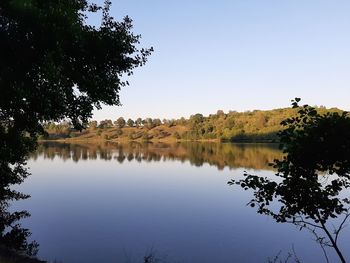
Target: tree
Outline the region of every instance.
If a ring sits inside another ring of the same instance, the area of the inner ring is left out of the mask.
[[[115,122],[115,126],[119,128],[123,128],[125,126],[126,122],[124,118],[123,117],[119,117]]]
[[[20,183],[29,175],[25,167],[25,161],[29,152],[35,149],[37,135],[44,133],[43,122],[68,119],[77,130],[85,127],[94,107],[100,110],[101,104],[112,105],[119,105],[119,90],[128,83],[122,75],[132,75],[134,68],[144,65],[152,49],[137,49],[141,37],[132,33],[132,20],[127,16],[120,22],[115,21],[109,14],[111,2],[106,0],[103,7],[83,0],[63,0],[59,1],[25,0],[21,1],[4,0],[0,2],[0,156],[0,186],[1,212],[9,218],[5,211],[8,206],[7,200],[14,200],[29,197],[10,189],[10,185]],[[10,235],[16,240],[12,248],[28,252],[31,248],[25,239],[29,232],[25,229],[13,228],[14,222],[9,222],[4,219],[0,228],[0,243],[9,246],[5,239],[10,240]],[[103,15],[101,25],[99,28],[86,24],[87,14],[99,12]],[[12,219],[19,219],[28,215],[27,212],[13,214]]]
[[[153,119],[151,118],[147,118],[144,120],[143,121],[144,128],[145,126],[147,129],[151,129],[155,127],[154,122],[153,124]]]
[[[217,115],[219,117],[225,117],[225,114],[223,110],[217,110],[216,116]]]
[[[129,118],[127,121],[127,125],[130,127],[134,127],[135,123],[133,120]]]
[[[286,155],[282,160],[275,160],[273,165],[277,170],[276,176],[280,179],[276,181],[254,175],[246,174],[243,180],[236,181],[232,180],[229,184],[237,184],[247,190],[252,189],[255,197],[249,202],[252,207],[257,206],[258,213],[272,216],[278,222],[286,222],[291,223],[303,229],[308,229],[315,235],[328,261],[326,247],[332,247],[340,258],[341,262],[346,262],[338,243],[338,237],[349,215],[349,194],[344,191],[350,187],[350,118],[348,113],[329,112],[323,115],[319,114],[316,109],[307,105],[298,106],[299,98],[292,102],[293,108],[298,109],[298,115],[281,122],[285,129],[279,132],[281,147]],[[335,218],[340,218],[340,225],[333,222]],[[336,225],[331,231],[330,227],[331,222]],[[272,205],[278,203],[278,208]]]
[[[96,129],[98,125],[97,121],[90,121],[89,124],[89,128],[92,130],[96,130]]]
[[[172,127],[176,125],[176,121],[174,119],[170,119],[168,120],[164,119],[163,122],[163,124],[169,127]]]
[[[154,119],[153,118],[153,123],[155,127],[158,126],[160,126],[162,123],[160,119],[158,118]]]
[[[135,122],[136,127],[138,127],[142,125],[143,123],[143,122],[142,118],[137,118]]]
[[[179,125],[187,125],[187,120],[183,117],[180,118],[180,119],[176,121],[176,124]]]
[[[112,120],[108,119],[104,119],[106,120],[101,120],[98,127],[103,129],[108,128],[114,127],[113,126]]]
[[[202,114],[198,113],[194,115],[191,115],[190,118],[190,122],[196,124],[202,123],[204,120],[204,118]]]

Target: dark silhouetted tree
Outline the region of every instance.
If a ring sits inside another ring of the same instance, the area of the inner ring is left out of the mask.
[[[134,68],[144,65],[152,49],[137,49],[141,37],[132,33],[132,20],[126,16],[121,22],[115,21],[109,14],[111,1],[106,1],[103,7],[91,4],[84,0],[65,0],[57,1],[27,0],[23,1],[1,0],[0,5],[0,139],[0,186],[1,212],[6,213],[7,201],[28,197],[10,189],[10,185],[20,183],[28,176],[25,164],[28,153],[35,149],[37,136],[44,133],[43,126],[45,121],[69,120],[77,130],[85,127],[94,107],[100,109],[102,103],[108,105],[119,105],[119,90],[128,83],[122,76],[132,74]],[[0,242],[8,246],[9,234],[16,240],[12,248],[31,253],[30,248],[25,239],[29,231],[13,227],[15,223],[1,219]],[[86,22],[87,14],[101,12],[102,22],[99,27],[90,26]],[[25,212],[12,215],[14,220],[29,214]]]
[[[326,247],[333,247],[341,261],[345,263],[345,258],[341,252],[338,242],[338,237],[349,215],[349,194],[347,190],[350,186],[350,118],[347,112],[340,113],[334,112],[321,115],[314,108],[307,105],[298,106],[299,99],[294,100],[292,106],[298,110],[298,115],[281,122],[285,129],[279,133],[281,144],[285,157],[281,160],[275,160],[273,165],[277,170],[278,180],[275,181],[267,178],[249,174],[242,180],[229,182],[229,184],[237,184],[247,190],[252,189],[255,197],[250,201],[250,205],[258,208],[258,213],[272,216],[278,222],[286,222],[291,223],[303,229],[308,229],[315,235],[327,258]]]

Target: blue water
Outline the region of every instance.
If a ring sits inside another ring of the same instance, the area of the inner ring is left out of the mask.
[[[32,236],[40,245],[39,257],[46,260],[66,263],[85,262],[143,262],[143,257],[151,253],[161,262],[224,262],[268,262],[268,258],[273,258],[281,251],[280,258],[284,259],[293,247],[299,259],[303,262],[324,262],[322,251],[307,231],[300,231],[292,225],[275,223],[271,218],[257,214],[255,209],[246,206],[252,193],[226,184],[231,178],[240,178],[245,170],[265,176],[273,176],[273,171],[267,169],[257,169],[246,167],[229,168],[229,164],[223,169],[205,162],[200,166],[196,166],[185,158],[179,159],[162,157],[156,161],[143,159],[139,161],[132,157],[121,162],[116,159],[123,152],[117,147],[110,149],[108,154],[111,158],[102,158],[103,145],[94,155],[96,159],[83,158],[74,161],[72,156],[63,158],[57,150],[49,158],[45,154],[49,146],[27,162],[32,174],[18,189],[31,195],[30,199],[18,202],[14,205],[13,209],[28,209],[32,216],[22,221],[23,225],[31,230]],[[343,233],[341,245],[346,256],[350,259],[349,230]],[[93,154],[86,150],[89,156]]]

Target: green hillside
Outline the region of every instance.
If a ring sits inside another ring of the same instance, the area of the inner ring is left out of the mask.
[[[227,113],[220,110],[215,114],[204,116],[199,113],[193,115],[188,119],[183,118],[177,119],[164,119],[164,120],[148,118],[144,119],[139,118],[135,120],[130,119],[126,120],[120,117],[115,120],[91,121],[86,125],[86,129],[81,131],[74,130],[69,122],[55,123],[45,123],[45,129],[48,135],[40,139],[55,140],[94,140],[131,141],[154,140],[158,141],[193,140],[217,141],[248,142],[277,142],[277,133],[281,128],[280,122],[287,118],[295,116],[297,110],[290,108],[282,108],[271,110],[258,110],[242,112],[231,111]],[[324,107],[316,107],[321,114],[328,112],[342,112],[337,108],[327,109]]]

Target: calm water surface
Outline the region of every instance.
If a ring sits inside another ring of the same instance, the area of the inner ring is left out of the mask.
[[[82,262],[143,262],[143,257],[151,252],[162,262],[267,262],[281,251],[284,258],[294,248],[302,262],[324,262],[321,250],[307,231],[300,231],[291,225],[277,224],[270,218],[256,214],[255,210],[246,206],[251,193],[236,187],[226,185],[228,180],[240,178],[245,171],[265,176],[272,176],[274,171],[266,164],[276,158],[281,158],[282,154],[275,145],[239,145],[207,143],[164,144],[160,143],[98,144],[71,144],[47,143],[41,145],[28,162],[32,175],[18,189],[31,195],[30,199],[15,203],[13,209],[28,209],[33,216],[22,221],[23,225],[31,230],[32,236],[40,245],[39,257],[47,260],[65,263]],[[343,236],[341,243],[346,256],[350,257],[349,230]]]

